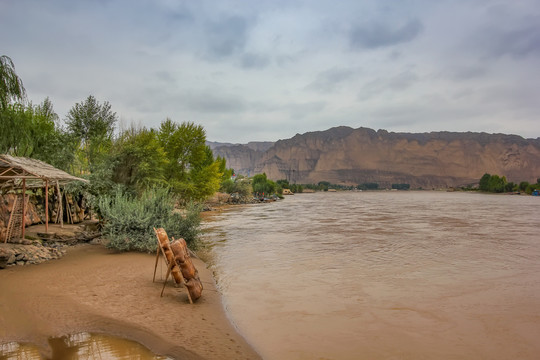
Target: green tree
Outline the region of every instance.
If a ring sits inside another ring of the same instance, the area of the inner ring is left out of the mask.
[[[221,161],[214,160],[212,151],[209,146],[205,146],[205,159],[200,163],[193,166],[189,173],[188,180],[188,184],[190,184],[191,191],[183,194],[185,199],[201,201],[212,195],[219,190],[223,175],[220,171]]]
[[[357,186],[357,189],[362,190],[376,190],[379,188],[379,184],[377,183],[364,183]]]
[[[11,102],[17,102],[24,103],[26,96],[26,92],[22,81],[16,73],[13,61],[7,55],[2,55],[0,58],[0,110],[6,109]]]
[[[206,134],[203,127],[190,122],[184,122],[180,125],[174,122],[170,119],[166,119],[161,125],[158,134],[158,138],[162,147],[165,151],[168,163],[165,169],[165,178],[175,193],[179,194],[184,201],[197,200],[201,200],[217,191],[219,188],[223,173],[220,172],[221,163],[214,161],[212,151],[206,144]]]
[[[482,177],[479,182],[479,190],[487,192],[488,190],[489,192],[489,183],[491,176],[491,174],[487,173],[485,173]]]
[[[71,137],[59,126],[59,118],[54,110],[53,105],[48,96],[42,103],[33,107],[33,117],[31,132],[33,147],[32,157],[39,159],[61,169],[68,170],[69,165],[73,162],[75,147],[75,143]]]
[[[69,110],[66,120],[67,128],[69,132],[78,143],[76,160],[79,173],[88,172],[94,164],[99,161],[101,157],[107,153],[112,143],[112,137],[117,117],[116,113],[111,110],[111,106],[106,100],[102,105],[91,95],[83,102],[77,103]]]
[[[241,175],[238,175],[235,180],[229,178],[228,180],[222,182],[221,192],[222,191],[232,195],[233,201],[241,203],[249,202],[253,197],[253,191],[251,183],[249,180]]]
[[[0,135],[0,152],[20,156],[37,158],[58,167],[65,169],[67,163],[71,162],[69,140],[58,125],[58,117],[53,108],[51,101],[47,97],[40,105],[34,106],[30,104],[26,105],[26,92],[21,79],[16,73],[14,63],[8,56],[0,56],[0,127],[2,131]]]
[[[112,150],[112,156],[116,158],[113,177],[114,182],[124,185],[132,191],[137,193],[141,193],[145,190],[157,185],[162,186],[166,186],[165,175],[165,169],[168,163],[165,151],[160,144],[155,130],[143,128],[139,130],[133,128],[124,131],[114,143]]]
[[[303,191],[303,186],[299,184],[291,184],[290,186],[290,190],[294,193],[302,193]]]
[[[392,189],[403,190],[409,190],[410,188],[410,184],[402,183],[395,183],[397,184],[392,184],[391,187]]]
[[[252,177],[252,184],[253,192],[257,194],[271,195],[271,194],[275,193],[276,189],[276,183],[268,179],[266,173],[258,174]]]
[[[0,128],[2,128],[0,135],[0,152],[7,153],[17,156],[31,157],[44,161],[62,169],[66,169],[68,164],[72,162],[74,149],[69,138],[61,128],[58,123],[58,116],[54,111],[52,103],[47,97],[41,104],[35,106],[31,104],[26,105],[20,104],[10,104],[7,108],[0,110]]]
[[[286,179],[281,179],[276,181],[276,184],[282,188],[283,189],[290,189],[291,186],[288,180]]]
[[[235,192],[235,182],[234,180],[229,178],[230,179],[224,180],[222,181],[220,187],[220,191],[226,193],[231,194]]]
[[[489,180],[488,183],[488,190],[489,192],[500,193],[504,192],[506,183],[506,179],[503,175],[503,177],[499,177],[498,175],[492,175]]]
[[[186,177],[190,169],[197,164],[199,164],[206,160],[206,136],[205,131],[202,126],[189,122],[184,122],[179,125],[170,119],[166,119],[161,125],[158,134],[158,138],[166,153],[169,160],[169,164],[167,170],[167,177],[171,179],[176,178],[182,179]]]
[[[525,191],[529,185],[530,184],[526,181],[523,181],[519,183],[518,188],[521,191]]]
[[[526,193],[528,194],[532,194],[532,192],[536,190],[540,190],[540,178],[538,179],[536,184],[529,184],[525,190]]]
[[[2,130],[0,134],[0,150],[2,153],[6,153],[17,156],[29,156],[33,149],[31,136],[32,126],[32,119],[33,115],[31,110],[21,104],[9,104],[7,107],[0,110],[0,127]]]
[[[324,191],[328,191],[329,186],[331,185],[330,182],[326,181],[320,181],[317,185],[318,189]]]
[[[511,192],[517,190],[518,186],[512,182],[509,182],[505,184],[504,189],[505,192]]]
[[[219,156],[214,160],[219,164],[218,169],[218,171],[223,174],[222,177],[222,182],[226,181],[231,179],[231,178],[234,174],[234,170],[230,168],[227,168],[226,159],[220,156]]]

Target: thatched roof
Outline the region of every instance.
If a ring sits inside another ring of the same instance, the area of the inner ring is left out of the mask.
[[[57,181],[61,184],[65,184],[70,182],[77,181],[88,182],[87,180],[73,176],[42,161],[34,159],[0,154],[0,187],[19,187],[22,179],[26,179],[26,187],[42,187],[45,181],[55,182]]]

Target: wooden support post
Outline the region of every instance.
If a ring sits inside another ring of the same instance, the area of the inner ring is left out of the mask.
[[[71,211],[69,203],[66,192],[64,192],[63,196],[64,196],[66,204],[65,211],[66,209],[66,221],[68,224],[73,223],[71,220]]]
[[[7,243],[8,239],[12,239],[13,230],[15,226],[20,226],[17,222],[17,217],[19,216],[17,208],[19,206],[18,203],[20,201],[18,196],[15,196],[9,220],[5,239],[4,243]]]
[[[171,273],[172,269],[175,265],[175,262],[171,262],[169,266],[168,267],[167,273],[165,278],[163,286],[160,297],[162,297],[168,278]]]
[[[59,183],[57,180],[56,184],[56,188],[57,188],[59,204],[58,207],[58,213],[60,221],[61,227],[61,228],[65,227],[63,225],[63,209],[62,200],[62,196],[59,185]]]
[[[183,285],[186,290],[186,291],[190,304],[193,304],[193,300],[192,299],[188,288],[185,279],[183,279]]]
[[[48,204],[48,197],[49,187],[48,178],[45,182],[45,229],[46,231],[44,232],[48,233],[49,216],[48,211],[49,213]]]
[[[26,180],[27,179],[23,178],[22,183],[22,221],[21,238],[24,239],[25,235],[25,214],[26,210],[25,205],[25,200],[26,184]]]
[[[160,254],[160,246],[158,241],[158,243],[157,254],[155,264],[155,266],[153,278],[153,282],[155,282],[155,279],[157,268],[158,263]]]

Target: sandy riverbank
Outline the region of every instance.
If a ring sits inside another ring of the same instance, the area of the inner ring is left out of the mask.
[[[194,260],[205,289],[202,298],[190,306],[185,288],[175,288],[170,281],[165,289],[164,296],[160,298],[162,281],[152,282],[155,255],[135,253],[115,253],[99,245],[79,245],[69,249],[68,254],[61,259],[37,265],[11,267],[0,271],[0,342],[15,341],[32,343],[40,346],[45,355],[49,355],[48,337],[84,332],[111,334],[139,342],[157,354],[170,356],[176,359],[256,359],[260,358],[237,332],[227,319],[211,273],[199,259]],[[156,279],[164,278],[166,270],[161,260]]]

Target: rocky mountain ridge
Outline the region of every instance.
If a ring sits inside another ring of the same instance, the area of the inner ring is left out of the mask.
[[[286,179],[293,183],[316,183],[323,180],[338,184],[354,185],[371,182],[378,183],[382,187],[388,187],[395,183],[408,183],[413,188],[441,188],[476,184],[484,173],[499,174],[514,182],[526,181],[535,182],[540,175],[540,139],[525,139],[516,135],[463,132],[398,133],[366,128],[353,128],[343,126],[321,131],[299,134],[289,139],[268,143],[261,147],[236,144],[217,145],[213,147],[214,154],[226,158],[228,167],[234,168],[237,173],[250,176],[264,172],[273,180]]]

